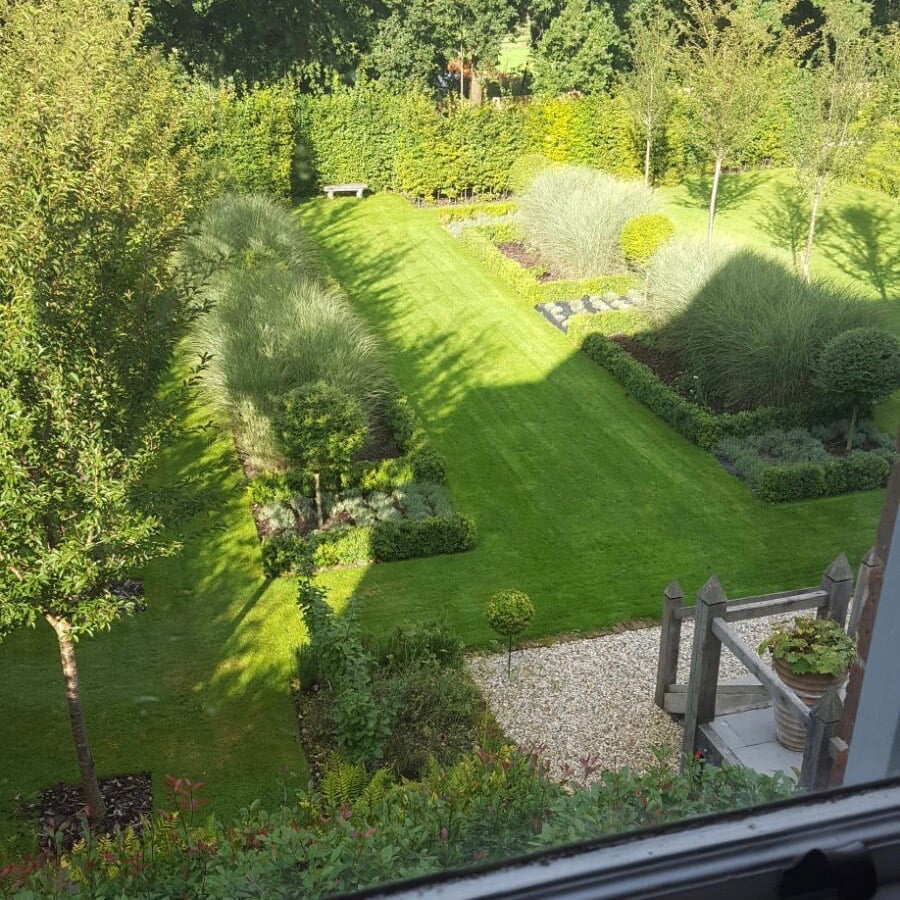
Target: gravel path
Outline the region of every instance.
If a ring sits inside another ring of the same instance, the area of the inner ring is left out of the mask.
[[[682,725],[653,703],[660,629],[656,626],[513,652],[511,679],[506,678],[506,653],[470,657],[467,664],[504,733],[519,745],[543,745],[556,773],[565,764],[576,765],[579,757],[596,756],[602,768],[614,769],[626,766],[642,771],[655,761],[651,749],[655,745],[681,746]],[[794,617],[789,615],[732,623],[753,648],[758,645],[776,622]],[[693,636],[693,621],[683,621],[678,681],[687,681]],[[719,680],[749,677],[745,669],[727,649],[723,649]]]

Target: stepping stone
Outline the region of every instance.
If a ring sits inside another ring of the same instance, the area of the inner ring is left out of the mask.
[[[603,294],[602,300],[609,304],[618,299],[619,295],[611,291],[609,291]]]

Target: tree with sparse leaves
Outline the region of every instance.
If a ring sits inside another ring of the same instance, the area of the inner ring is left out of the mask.
[[[166,433],[170,412],[160,398],[160,382],[190,311],[169,288],[169,262],[197,194],[195,157],[186,140],[189,125],[178,73],[158,56],[142,50],[143,10],[107,0],[3,0],[0,4],[0,216],[0,410],[0,639],[18,627],[49,623],[58,641],[67,704],[86,806],[92,820],[105,815],[82,707],[76,652],[78,639],[110,627],[130,605],[113,594],[114,582],[139,571],[149,559],[174,551],[140,486]]]
[[[782,4],[773,0],[683,0],[687,16],[682,22],[682,44],[678,59],[681,77],[691,111],[694,136],[712,160],[714,167],[709,207],[707,238],[712,239],[719,186],[724,164],[736,160],[755,134],[759,122],[774,100],[780,81],[773,73],[781,24]]]
[[[652,150],[655,138],[663,131],[671,103],[673,89],[672,71],[677,35],[671,12],[658,0],[651,7],[633,17],[629,31],[629,44],[632,67],[623,80],[621,93],[628,106],[637,129],[644,143],[644,183],[649,186],[651,181]]]
[[[900,95],[896,71],[897,32],[882,32],[871,25],[871,6],[863,0],[818,0],[818,6],[826,19],[817,33],[818,45],[810,53],[802,30],[795,32],[797,49],[802,60],[793,88],[789,93],[792,124],[787,149],[797,177],[798,187],[809,209],[805,243],[800,262],[802,275],[810,282],[810,269],[817,225],[823,202],[833,184],[857,171],[880,132],[886,107]]]

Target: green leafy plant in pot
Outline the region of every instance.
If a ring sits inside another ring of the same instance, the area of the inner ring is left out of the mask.
[[[830,690],[839,688],[846,678],[850,666],[856,658],[856,647],[853,640],[838,623],[830,619],[795,618],[793,623],[776,627],[758,647],[760,653],[768,651],[772,656],[774,668],[780,679],[811,709]],[[777,740],[786,748],[801,751],[805,748],[807,727],[805,721],[789,706],[775,697],[774,704]]]

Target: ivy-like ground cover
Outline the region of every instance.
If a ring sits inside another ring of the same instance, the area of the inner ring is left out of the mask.
[[[280,796],[278,780],[290,770],[306,783],[306,764],[299,747],[288,679],[294,674],[294,650],[304,635],[296,606],[295,580],[263,580],[259,546],[229,432],[223,428],[196,430],[168,452],[155,480],[164,485],[188,478],[189,516],[176,529],[184,548],[178,557],[157,560],[145,574],[146,609],[107,633],[83,639],[79,647],[83,698],[99,776],[152,771],[155,806],[163,799],[165,774],[188,775],[220,786],[210,810],[230,816],[257,797],[273,803]],[[34,632],[24,628],[4,642],[0,655],[0,720],[5,723],[0,781],[0,840],[15,829],[11,800],[61,781],[78,780],[53,631],[42,623]],[[189,426],[200,429],[210,416],[201,406],[184,412]]]
[[[872,542],[883,494],[872,492],[771,508],[758,500],[711,457],[678,436],[542,320],[529,305],[508,291],[439,225],[437,212],[414,208],[398,197],[376,196],[368,199],[309,203],[299,211],[358,310],[372,322],[392,350],[392,372],[417,409],[438,449],[447,457],[450,490],[458,510],[477,518],[480,544],[469,554],[411,561],[323,575],[334,596],[358,591],[364,625],[382,634],[401,621],[439,615],[470,644],[485,644],[492,638],[482,611],[492,592],[512,587],[529,593],[537,609],[528,637],[594,630],[634,618],[658,616],[664,585],[677,576],[690,597],[714,571],[733,597],[814,583],[841,550],[856,561]]]

